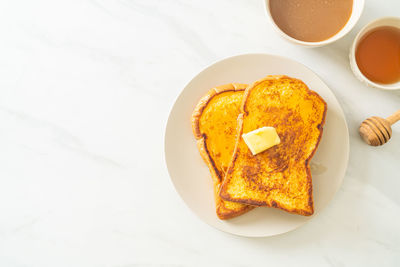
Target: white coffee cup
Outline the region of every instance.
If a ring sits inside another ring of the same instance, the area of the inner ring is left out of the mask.
[[[338,40],[347,34],[355,25],[359,19],[362,13],[364,6],[364,0],[353,0],[353,4],[351,16],[346,24],[339,32],[327,39],[322,41],[314,42],[310,42],[298,40],[290,36],[283,32],[275,22],[271,14],[270,7],[270,0],[265,0],[265,8],[267,17],[270,21],[276,31],[283,37],[293,43],[304,46],[309,47],[318,47],[323,46],[329,44]]]

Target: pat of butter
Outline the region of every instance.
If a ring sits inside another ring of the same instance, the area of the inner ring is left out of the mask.
[[[255,155],[259,153],[280,143],[280,139],[274,127],[262,127],[256,130],[243,134],[242,133],[242,137],[245,142],[249,148],[253,155]]]

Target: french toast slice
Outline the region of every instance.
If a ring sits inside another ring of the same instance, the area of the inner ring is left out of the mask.
[[[285,76],[267,76],[266,78],[256,81],[246,89],[241,108],[241,113],[238,117],[238,132],[233,156],[220,190],[220,195],[222,199],[250,205],[275,207],[289,212],[307,216],[312,215],[314,211],[312,189],[312,181],[309,163],[316,150],[321,138],[326,115],[327,105],[323,99],[315,92],[310,90],[302,81]],[[254,156],[243,140],[242,135],[264,126],[274,126],[280,138],[281,143]]]
[[[210,170],[213,181],[216,210],[217,216],[221,219],[229,219],[240,215],[252,209],[254,207],[238,203],[222,200],[219,195],[220,186],[231,159],[235,144],[237,128],[237,118],[240,112],[240,106],[242,102],[244,91],[247,85],[232,83],[213,88],[204,96],[201,99],[197,105],[192,115],[192,126],[194,135],[197,140],[197,145],[201,155]]]

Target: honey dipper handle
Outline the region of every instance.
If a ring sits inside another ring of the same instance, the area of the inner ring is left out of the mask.
[[[397,111],[386,119],[391,125],[392,125],[398,121],[400,120],[400,110]]]

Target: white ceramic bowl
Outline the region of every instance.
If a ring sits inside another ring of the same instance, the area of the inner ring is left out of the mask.
[[[354,40],[350,50],[350,56],[349,54],[351,68],[355,76],[362,82],[368,86],[381,89],[388,90],[393,90],[400,89],[400,81],[396,83],[388,84],[384,84],[376,83],[371,81],[366,77],[362,74],[358,67],[355,56],[355,52],[359,42],[364,35],[371,30],[378,27],[385,26],[392,26],[400,28],[400,18],[396,17],[384,17],[371,22],[361,29],[361,30],[357,35]]]
[[[311,42],[301,41],[294,38],[288,35],[279,28],[272,17],[270,10],[270,6],[269,4],[270,0],[265,0],[265,8],[267,16],[276,31],[282,36],[286,39],[293,43],[304,46],[309,47],[318,47],[326,45],[336,41],[346,35],[355,25],[359,19],[362,13],[364,6],[364,0],[353,0],[353,4],[352,13],[349,20],[346,24],[339,32],[328,39],[322,41],[316,42]]]

